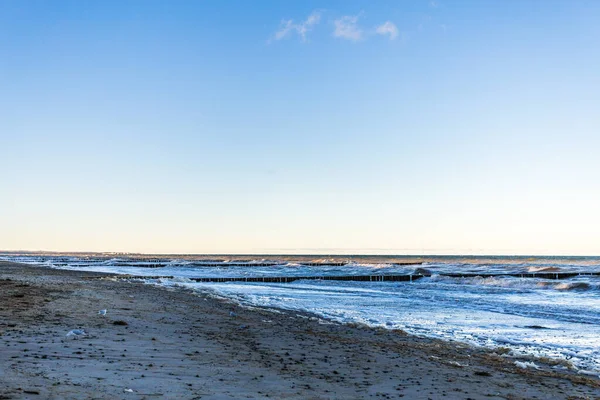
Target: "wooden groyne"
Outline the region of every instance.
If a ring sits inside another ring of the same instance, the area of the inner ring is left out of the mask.
[[[276,277],[229,277],[207,278],[190,278],[190,280],[197,282],[257,282],[280,283],[288,283],[300,280],[324,280],[347,281],[367,281],[371,282],[394,281],[404,281],[408,282],[414,280],[419,279],[424,277],[424,275],[371,275],[367,276],[363,275],[359,275],[355,276],[298,276]]]
[[[370,275],[320,276],[296,276],[274,277],[270,276],[256,277],[209,277],[187,278],[191,281],[198,282],[214,283],[225,282],[252,282],[275,283],[288,283],[300,280],[321,280],[344,281],[381,282],[410,282],[432,276],[423,274],[412,274],[410,275]],[[490,278],[503,277],[532,278],[554,280],[559,280],[571,278],[578,276],[600,276],[600,272],[582,273],[547,273],[542,272],[538,273],[482,274],[473,273],[459,274],[437,274],[437,276],[455,278]],[[120,275],[116,278],[125,279],[174,279],[174,276],[148,276]]]

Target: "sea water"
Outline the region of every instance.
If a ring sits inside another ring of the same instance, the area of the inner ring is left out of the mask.
[[[243,304],[311,312],[324,318],[344,323],[359,323],[390,329],[400,329],[413,334],[463,342],[482,347],[507,347],[514,354],[556,358],[568,361],[582,372],[600,374],[600,276],[586,274],[600,273],[600,257],[392,257],[354,256],[335,257],[335,263],[315,256],[230,257],[172,256],[147,256],[100,254],[77,255],[11,254],[0,254],[0,259],[23,262],[57,268],[117,273],[153,278],[143,279],[150,284],[184,287],[212,292]],[[431,275],[411,282],[300,280],[289,283],[236,282],[204,283],[193,282],[191,278],[382,275],[409,275],[414,273]],[[567,279],[522,278],[505,274],[550,273],[581,273]],[[468,277],[448,277],[447,274],[468,274]],[[418,265],[399,265],[398,262],[418,262]],[[166,275],[173,278],[155,278]]]

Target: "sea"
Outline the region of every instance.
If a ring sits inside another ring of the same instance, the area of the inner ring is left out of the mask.
[[[151,255],[103,253],[0,253],[0,260],[28,263],[52,268],[113,273],[153,285],[183,287],[225,297],[244,306],[256,306],[313,313],[325,321],[362,324],[387,329],[398,329],[416,335],[466,343],[485,348],[503,348],[503,353],[518,357],[545,357],[558,360],[557,368],[568,366],[584,374],[600,376],[600,257],[413,256],[311,255],[247,255]]]

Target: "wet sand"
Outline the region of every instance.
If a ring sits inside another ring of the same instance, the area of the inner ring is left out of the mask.
[[[593,399],[600,398],[600,380],[565,369],[558,370],[551,360],[534,360],[541,370],[517,368],[514,363],[516,359],[459,344],[415,337],[401,332],[332,323],[308,314],[242,307],[207,293],[194,293],[111,279],[109,274],[54,270],[0,261],[0,399],[358,399],[392,399]],[[66,337],[67,331],[83,328],[88,334],[79,338]],[[97,315],[99,309],[108,309],[106,316]]]

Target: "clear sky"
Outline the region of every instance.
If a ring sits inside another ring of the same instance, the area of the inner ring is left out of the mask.
[[[224,253],[566,254],[600,255],[600,0],[340,1],[56,1],[0,0],[0,250],[30,250]]]

